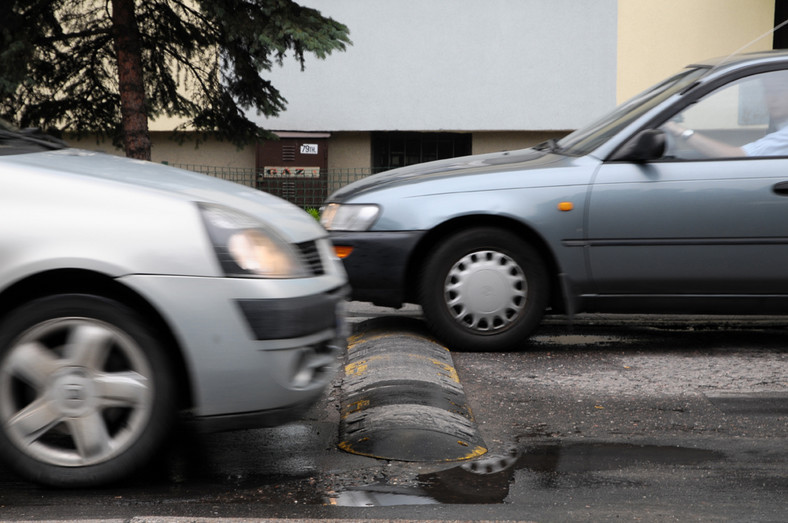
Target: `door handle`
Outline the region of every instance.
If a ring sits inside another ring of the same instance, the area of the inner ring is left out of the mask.
[[[788,181],[784,181],[778,183],[773,186],[773,192],[777,194],[778,195],[784,196],[788,196]]]

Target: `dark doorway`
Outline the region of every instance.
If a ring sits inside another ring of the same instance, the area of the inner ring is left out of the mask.
[[[373,169],[377,172],[389,169],[435,160],[471,155],[472,135],[469,133],[419,132],[373,132],[372,137]]]

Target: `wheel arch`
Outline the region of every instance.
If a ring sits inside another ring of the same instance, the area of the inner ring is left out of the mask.
[[[420,269],[429,253],[448,236],[465,229],[480,227],[493,227],[508,231],[522,238],[532,246],[542,257],[550,277],[549,286],[550,306],[555,310],[563,310],[565,301],[559,281],[560,267],[552,250],[542,236],[526,224],[508,217],[478,214],[458,217],[442,223],[429,231],[422,237],[414,249],[407,266],[405,281],[407,285],[404,298],[406,302],[417,303],[418,283]]]
[[[140,315],[161,339],[164,346],[168,348],[167,356],[171,361],[175,376],[178,393],[177,406],[181,409],[190,408],[193,404],[192,386],[187,371],[182,349],[166,320],[150,302],[133,290],[107,275],[92,271],[80,269],[56,269],[32,275],[14,283],[0,292],[0,318],[5,316],[21,304],[43,297],[59,294],[88,294],[116,301],[132,309]]]

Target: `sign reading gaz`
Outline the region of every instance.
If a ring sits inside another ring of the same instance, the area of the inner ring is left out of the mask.
[[[320,178],[320,167],[305,167],[265,166],[264,168],[263,175],[264,178]]]

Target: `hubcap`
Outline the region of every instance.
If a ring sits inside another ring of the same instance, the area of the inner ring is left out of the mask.
[[[39,324],[26,332],[12,345],[0,367],[0,423],[7,435],[16,446],[38,461],[57,466],[86,466],[108,461],[124,451],[139,438],[146,428],[153,404],[152,373],[144,352],[131,337],[110,325],[93,319],[81,318],[59,318]]]
[[[447,275],[444,286],[444,300],[451,314],[457,322],[473,332],[488,333],[504,330],[515,322],[525,306],[527,291],[527,281],[521,268],[511,257],[496,251],[484,250],[468,254],[455,263]]]
[[[52,374],[53,378],[47,388],[47,394],[51,400],[53,409],[62,417],[69,418],[84,416],[90,413],[96,409],[96,393],[93,378],[87,374],[85,369],[78,367],[66,367]]]

